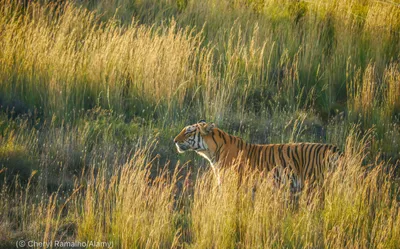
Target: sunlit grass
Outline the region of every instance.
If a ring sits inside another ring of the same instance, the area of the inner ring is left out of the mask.
[[[135,152],[130,161],[122,164],[114,163],[111,168],[92,165],[76,179],[73,190],[68,193],[57,192],[48,197],[34,197],[35,190],[30,187],[30,182],[26,188],[17,187],[13,202],[7,201],[9,192],[3,188],[3,197],[1,203],[3,224],[8,224],[16,219],[21,221],[19,229],[28,237],[45,241],[58,239],[82,241],[89,240],[112,241],[117,248],[165,248],[185,246],[197,248],[230,248],[234,247],[247,248],[263,247],[276,248],[321,248],[325,247],[346,248],[395,248],[400,240],[400,217],[397,197],[399,189],[394,184],[391,171],[387,171],[389,165],[379,161],[367,167],[363,165],[369,136],[362,138],[353,133],[347,137],[345,158],[332,170],[328,172],[321,185],[304,192],[295,199],[287,187],[277,188],[270,174],[244,173],[243,184],[238,185],[239,174],[233,167],[222,171],[222,184],[218,185],[212,171],[208,170],[198,177],[194,184],[179,186],[178,182],[186,176],[181,172],[182,166],[177,165],[174,173],[163,167],[151,178],[151,168],[156,166],[149,153],[153,149],[151,144]],[[73,230],[68,235],[68,228]],[[193,190],[186,188],[192,186]]]
[[[396,248],[400,242],[398,167],[400,140],[400,10],[398,1],[330,1],[326,0],[304,1],[249,0],[229,1],[204,0],[128,1],[22,1],[0,0],[0,175],[2,186],[0,201],[0,246],[13,247],[19,238],[45,241],[57,239],[73,241],[89,240],[112,241],[117,248]],[[177,155],[171,139],[185,126],[204,118],[217,123],[223,130],[255,143],[324,142],[338,145],[345,154],[345,160],[318,186],[294,199],[284,186],[279,190],[269,176],[246,172],[243,185],[238,185],[239,174],[232,169],[223,170],[223,183],[219,187],[207,163],[194,154]]]

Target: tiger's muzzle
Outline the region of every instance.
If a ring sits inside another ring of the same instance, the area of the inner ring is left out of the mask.
[[[175,144],[179,153],[183,153],[188,150],[190,150],[190,147],[187,145],[182,143],[176,142],[175,143]]]

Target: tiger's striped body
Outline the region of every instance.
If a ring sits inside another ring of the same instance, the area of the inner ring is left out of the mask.
[[[323,174],[329,160],[330,162],[337,154],[337,147],[329,144],[311,143],[269,144],[264,145],[247,143],[240,138],[226,133],[220,129],[216,128],[214,124],[209,124],[202,122],[190,126],[186,127],[174,140],[179,151],[193,150],[205,158],[210,161],[215,173],[218,175],[218,170],[229,166],[235,162],[242,168],[247,166],[254,170],[262,172],[274,170],[275,177],[279,178],[284,172],[289,173],[290,177],[294,180],[294,188],[301,189],[305,180],[314,181],[319,178],[323,178]]]

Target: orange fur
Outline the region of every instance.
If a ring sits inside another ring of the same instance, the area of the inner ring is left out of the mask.
[[[317,178],[323,177],[323,172],[327,163],[331,156],[337,152],[337,147],[329,144],[313,143],[268,144],[254,144],[246,143],[243,139],[229,134],[215,127],[215,125],[202,122],[185,128],[174,140],[178,147],[183,143],[194,140],[194,142],[198,141],[200,149],[193,149],[199,154],[210,161],[211,165],[215,168],[219,169],[231,166],[233,162],[237,163],[241,169],[248,165],[252,170],[263,171],[270,171],[276,168],[288,170],[294,175],[299,178],[301,184],[307,179],[313,181]]]

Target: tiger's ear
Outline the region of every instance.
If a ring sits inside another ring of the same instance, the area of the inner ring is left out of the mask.
[[[212,129],[216,127],[217,126],[213,123],[210,123],[210,124],[203,122],[205,123],[200,123],[199,128],[200,128],[200,132],[202,135],[206,135],[209,134]]]
[[[197,122],[199,123],[206,123],[206,120],[202,119]]]

